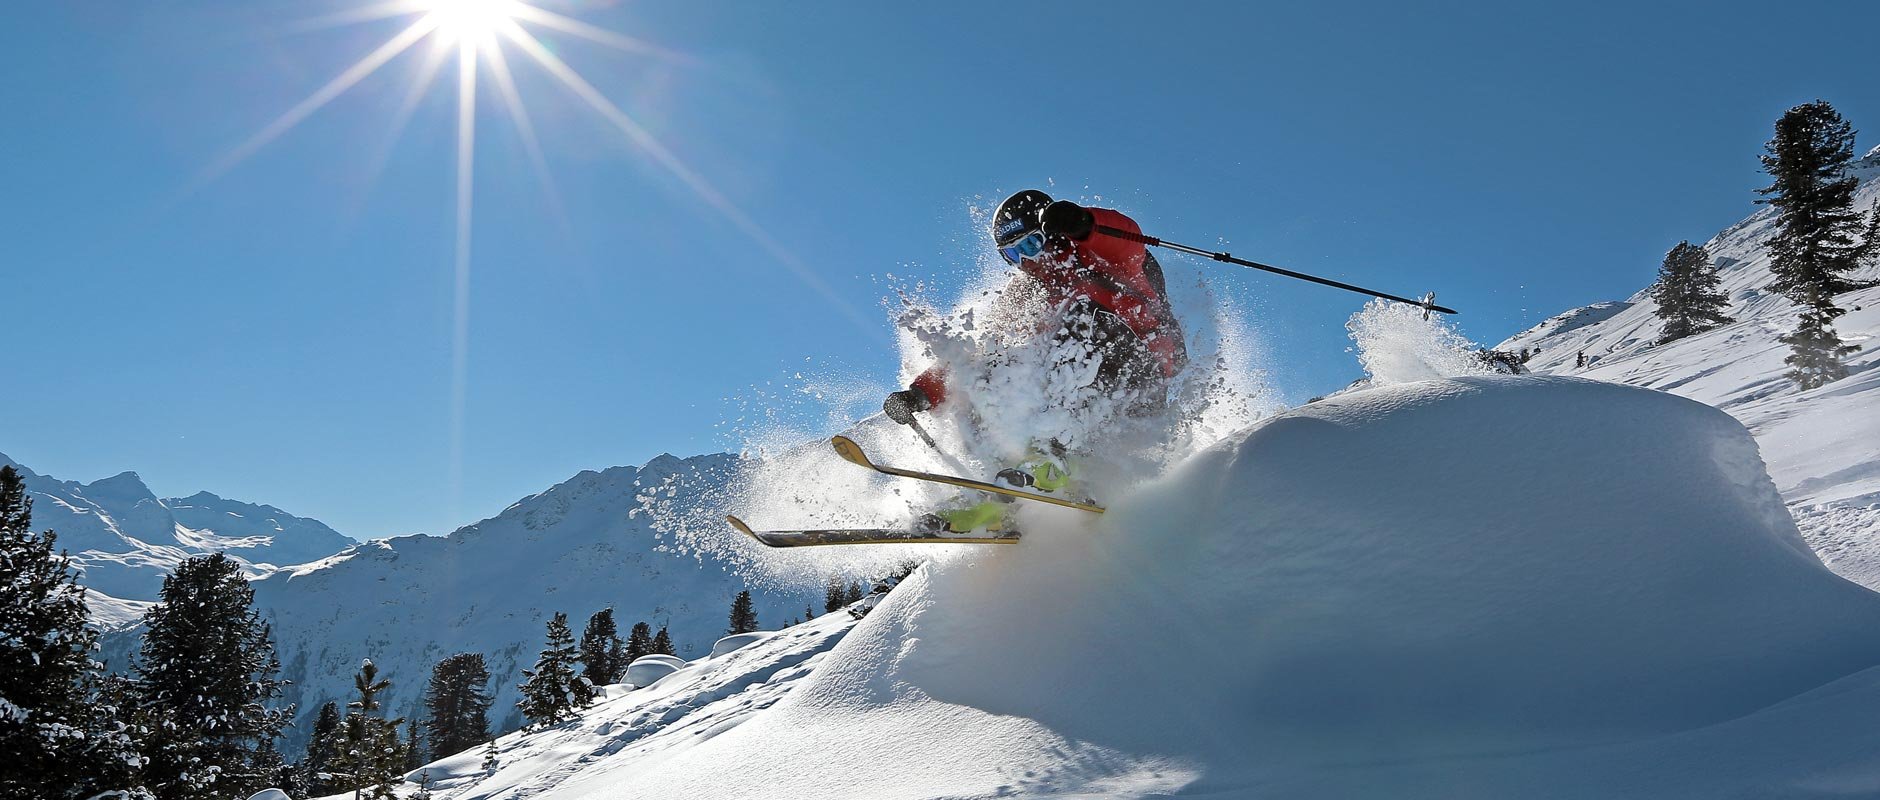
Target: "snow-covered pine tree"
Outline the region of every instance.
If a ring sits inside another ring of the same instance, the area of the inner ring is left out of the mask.
[[[341,719],[336,702],[330,701],[323,705],[316,719],[301,767],[307,783],[308,794],[316,796],[330,794],[341,789],[326,773],[333,768],[342,743],[340,727]]]
[[[845,598],[845,605],[860,601],[866,596],[863,588],[859,582],[851,581],[846,589]]]
[[[625,665],[629,665],[640,657],[652,653],[652,633],[649,625],[641,620],[634,625],[626,642],[622,665],[623,674]]]
[[[1833,328],[1833,322],[1844,310],[1837,308],[1826,309],[1804,308],[1800,313],[1796,329],[1779,340],[1791,347],[1791,353],[1784,361],[1791,367],[1786,375],[1803,389],[1813,389],[1847,376],[1848,372],[1841,358],[1858,351],[1859,347],[1844,343]]]
[[[839,610],[845,606],[848,602],[844,585],[839,576],[831,576],[826,587],[825,598],[825,612],[833,612]]]
[[[415,716],[407,720],[407,734],[404,746],[402,750],[402,769],[407,773],[425,764],[423,749],[418,730],[418,722]]]
[[[403,757],[397,731],[404,719],[387,720],[375,714],[382,706],[377,697],[391,686],[389,678],[380,678],[377,665],[367,657],[355,677],[355,688],[359,698],[349,703],[340,746],[331,773],[334,777],[333,784],[339,791],[352,790],[359,796],[377,798],[390,796],[388,786],[395,786],[403,772]]]
[[[1657,281],[1651,286],[1650,295],[1658,306],[1656,314],[1666,324],[1657,344],[1663,344],[1714,328],[1732,321],[1724,312],[1728,305],[1728,298],[1720,290],[1721,279],[1704,246],[1682,241],[1668,252],[1662,261]]]
[[[361,775],[365,782],[354,795],[370,800],[398,800],[396,789],[402,782],[405,749],[398,738],[398,726],[403,720],[383,721],[372,728]]]
[[[805,613],[802,620],[806,621],[814,619],[816,616],[812,606],[806,604]]]
[[[483,655],[474,653],[461,653],[446,658],[435,666],[425,696],[427,714],[426,726],[434,759],[456,754],[490,738],[487,713],[493,701],[486,687],[490,678]]]
[[[516,704],[532,725],[548,726],[572,717],[577,709],[584,707],[592,700],[592,688],[575,673],[576,650],[565,612],[556,612],[547,625],[547,643],[533,669],[523,671],[527,680],[519,686],[524,698]]]
[[[480,765],[482,771],[486,774],[493,774],[499,765],[498,752],[495,739],[491,739],[487,745],[484,754],[484,758]]]
[[[257,771],[263,741],[275,737],[290,718],[292,708],[268,709],[267,704],[282,693],[269,626],[252,609],[253,589],[241,573],[239,563],[218,553],[184,560],[164,581],[158,602],[144,614],[145,634],[133,669],[138,678],[138,698],[150,729],[143,747],[147,759],[146,783],[162,800],[207,800],[244,798],[267,785],[273,774]]]
[[[431,784],[432,780],[429,775],[428,770],[420,772],[417,782],[420,787],[406,799],[409,800],[433,800],[433,795],[431,791]]]
[[[1868,222],[1862,236],[1861,259],[1863,264],[1872,264],[1880,261],[1880,199],[1876,199],[1868,211]]]
[[[1841,357],[1852,351],[1836,335],[1832,322],[1846,311],[1834,305],[1835,296],[1859,287],[1849,276],[1865,254],[1864,247],[1853,239],[1862,227],[1860,217],[1851,204],[1858,179],[1845,173],[1853,157],[1854,131],[1827,102],[1818,100],[1789,109],[1777,123],[1775,136],[1768,143],[1761,163],[1774,180],[1771,185],[1757,191],[1766,197],[1758,201],[1777,208],[1777,234],[1768,240],[1774,281],[1770,287],[1802,307],[1796,330],[1781,340],[1792,348],[1790,378],[1807,390],[1846,376]]]
[[[752,599],[748,590],[743,590],[735,597],[728,616],[729,625],[726,634],[740,634],[759,630],[759,624]]]
[[[582,674],[591,685],[598,686],[614,683],[617,675],[624,670],[624,665],[615,665],[614,660],[624,655],[622,643],[618,635],[612,608],[607,608],[594,613],[586,623],[579,645],[579,657],[582,663]]]
[[[261,741],[251,759],[253,770],[256,775],[256,785],[266,788],[280,788],[282,774],[287,766],[285,761],[274,744],[272,737]]]
[[[651,654],[676,655],[672,641],[667,628],[662,626],[654,638],[651,647]]]
[[[118,701],[107,698],[101,668],[91,657],[98,634],[86,625],[89,610],[67,555],[55,550],[56,534],[31,531],[31,499],[25,493],[23,479],[12,466],[0,467],[0,755],[0,799],[64,800],[89,797],[109,791],[138,791],[135,773],[141,762],[130,736],[117,718]]]
[[[598,685],[614,684],[622,681],[627,667],[630,662],[624,641],[616,635],[609,644],[606,656],[609,665],[608,673]]]

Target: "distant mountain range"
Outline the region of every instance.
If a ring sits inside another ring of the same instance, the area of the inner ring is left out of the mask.
[[[747,586],[722,563],[681,551],[660,538],[644,515],[633,516],[641,494],[679,474],[729,472],[737,458],[722,454],[683,459],[664,454],[643,466],[586,471],[446,536],[413,535],[355,543],[316,521],[203,493],[186,498],[157,499],[132,472],[84,485],[27,473],[38,527],[54,528],[85,569],[96,619],[108,629],[101,657],[115,669],[126,665],[139,640],[135,621],[175,563],[193,555],[220,550],[244,561],[256,588],[256,608],[270,621],[298,722],[281,747],[294,755],[323,702],[350,700],[351,680],[363,659],[372,658],[393,684],[383,699],[394,714],[415,715],[432,665],[455,652],[485,654],[497,703],[491,718],[503,731],[518,727],[515,687],[542,647],[547,619],[564,611],[578,634],[590,613],[614,607],[623,637],[635,621],[668,627],[681,656],[698,657],[723,633],[731,600]],[[773,626],[823,598],[751,587],[761,620]]]
[[[186,498],[157,498],[134,471],[84,484],[39,474],[0,453],[0,463],[20,470],[34,504],[34,527],[57,531],[58,546],[71,553],[89,590],[94,620],[106,628],[133,622],[149,602],[156,599],[163,580],[181,560],[218,551],[242,562],[251,577],[262,576],[280,567],[320,559],[354,544],[354,540],[313,519],[296,516],[274,507],[226,499],[205,491]]]

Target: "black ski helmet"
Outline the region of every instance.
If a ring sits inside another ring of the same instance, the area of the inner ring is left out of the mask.
[[[1052,202],[1052,198],[1041,191],[1028,189],[1013,194],[1002,202],[991,219],[991,233],[996,245],[1004,246],[1039,228],[1041,211]]]

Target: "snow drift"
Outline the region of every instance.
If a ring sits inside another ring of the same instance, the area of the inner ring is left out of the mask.
[[[1171,792],[1236,796],[1760,796],[1879,791],[1880,597],[1829,573],[1802,542],[1744,428],[1719,410],[1659,392],[1565,378],[1466,377],[1354,392],[1287,413],[1195,455],[1093,518],[1053,508],[1025,508],[1023,543],[929,564],[897,589],[780,702],[705,743],[654,759],[597,752],[542,797],[964,797],[1063,792],[1132,796]]]

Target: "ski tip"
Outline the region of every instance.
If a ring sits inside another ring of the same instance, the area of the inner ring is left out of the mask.
[[[873,469],[874,466],[860,446],[848,437],[838,435],[831,438],[831,444],[843,459],[855,464]]]
[[[739,531],[753,538],[758,538],[753,530],[750,526],[734,515],[729,515],[725,518],[730,525]]]

